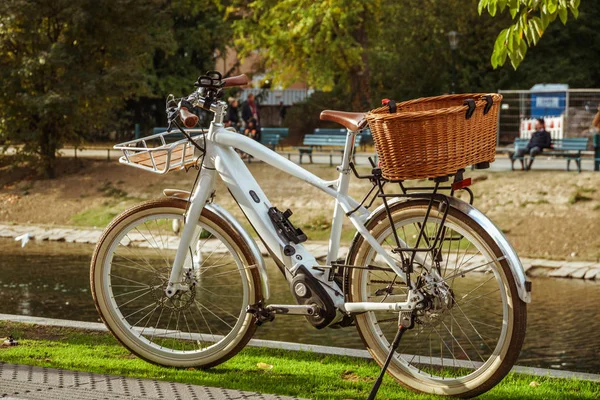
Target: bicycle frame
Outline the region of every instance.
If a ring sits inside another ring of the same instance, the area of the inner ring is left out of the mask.
[[[395,259],[388,254],[366,228],[364,222],[369,214],[368,210],[348,195],[350,172],[349,164],[357,131],[348,131],[342,162],[338,169],[340,173],[338,179],[327,182],[250,138],[224,128],[222,122],[222,110],[217,109],[206,137],[205,155],[198,183],[190,199],[190,205],[186,219],[192,221],[198,220],[203,207],[214,191],[215,179],[217,175],[221,177],[248,220],[257,232],[273,257],[285,267],[286,279],[293,275],[297,269],[303,266],[316,278],[320,280],[337,308],[346,312],[359,312],[385,310],[394,311],[409,310],[414,301],[402,303],[345,303],[343,293],[334,281],[329,281],[323,268],[315,269],[320,266],[316,259],[303,245],[284,242],[277,233],[267,213],[272,205],[234,148],[238,149],[261,161],[317,188],[335,199],[334,211],[326,264],[329,268],[338,256],[343,218],[345,213],[356,229],[384,260],[389,267],[406,283],[406,276]],[[182,289],[183,264],[194,235],[194,224],[186,224],[183,230],[179,247],[174,262],[166,295],[173,295],[178,289]],[[291,256],[283,253],[285,246],[292,246],[294,250]],[[358,207],[358,211],[352,214],[348,213]]]

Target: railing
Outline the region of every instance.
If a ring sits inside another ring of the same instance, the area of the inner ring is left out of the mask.
[[[281,101],[286,106],[290,106],[296,103],[306,100],[315,91],[311,89],[288,89],[282,90],[260,89],[245,89],[240,96],[240,102],[245,101],[250,93],[254,94],[260,105],[265,105],[269,106],[280,105]]]
[[[504,97],[499,117],[499,133],[498,140],[499,144],[506,144],[513,143],[514,139],[521,136],[523,121],[538,117],[564,117],[562,137],[583,137],[590,136],[595,132],[591,125],[600,103],[600,89],[568,89],[566,90],[498,90]]]

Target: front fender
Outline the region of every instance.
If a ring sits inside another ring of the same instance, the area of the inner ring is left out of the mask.
[[[263,296],[266,301],[270,296],[268,276],[266,266],[260,250],[256,243],[235,217],[225,209],[217,204],[213,203],[208,203],[204,206],[209,210],[225,220],[237,231],[248,246],[258,263],[259,277],[260,275]],[[188,201],[190,196],[190,192],[181,190],[169,189],[164,189],[164,196],[178,198]]]
[[[486,216],[472,205],[454,197],[448,197],[450,206],[458,210],[471,218],[483,228],[496,243],[505,256],[511,272],[514,277],[520,299],[528,304],[531,300],[530,287],[527,283],[525,272],[517,254],[505,236],[497,226]],[[378,220],[385,211],[384,205],[382,204],[371,212],[364,226],[369,227],[372,222]],[[401,202],[411,201],[404,199],[394,199],[387,202],[390,207]],[[358,232],[353,239],[352,244],[356,243],[358,239]]]

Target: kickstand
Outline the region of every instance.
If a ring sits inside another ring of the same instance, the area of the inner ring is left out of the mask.
[[[412,328],[413,323],[412,312],[401,312],[399,316],[399,328],[393,341],[390,347],[390,351],[378,377],[367,399],[368,400],[375,400],[377,393],[382,382],[383,378],[396,350],[405,331]]]

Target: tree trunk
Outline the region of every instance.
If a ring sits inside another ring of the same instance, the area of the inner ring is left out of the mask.
[[[40,145],[41,170],[45,178],[50,179],[54,179],[56,176],[56,154],[57,148],[55,138],[57,133],[53,132],[49,127],[42,128],[42,130]]]
[[[350,72],[350,83],[352,98],[352,107],[353,111],[368,111],[371,107],[370,73],[369,63],[367,51],[368,47],[368,35],[365,25],[367,16],[365,11],[363,12],[362,20],[354,35],[355,40],[359,43],[362,49],[362,67],[353,68]]]
[[[368,111],[371,107],[370,75],[367,64],[363,70],[352,70],[350,73],[351,80],[352,110],[357,112]]]

